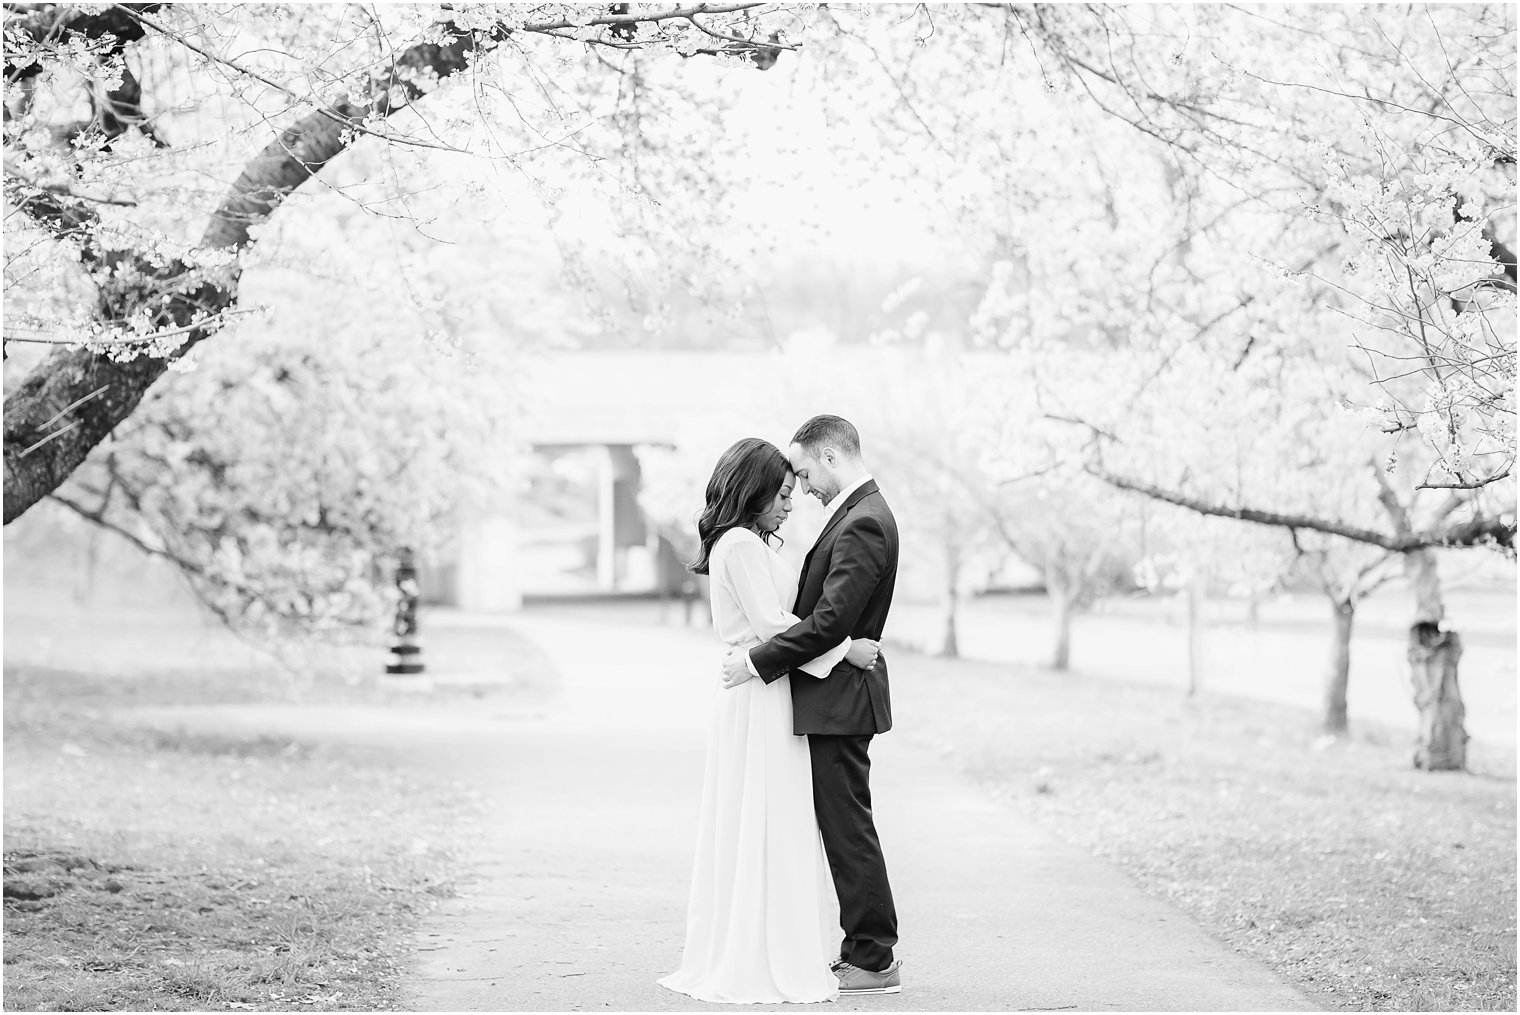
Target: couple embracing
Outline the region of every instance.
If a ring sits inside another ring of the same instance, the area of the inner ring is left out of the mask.
[[[888,614],[897,571],[898,535],[893,516],[862,460],[858,431],[841,417],[821,415],[802,424],[785,453],[759,438],[742,439],[723,453],[710,480],[698,526],[702,549],[691,570],[710,575],[713,624],[729,649],[716,699],[708,747],[682,967],[659,983],[701,1001],[737,1003],[820,1002],[846,995],[900,992],[896,913],[871,809],[868,746],[873,736],[892,728],[886,667],[877,646]],[[798,575],[772,545],[799,489],[824,503],[828,516]]]

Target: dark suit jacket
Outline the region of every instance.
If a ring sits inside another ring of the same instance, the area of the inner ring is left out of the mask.
[[[750,659],[761,678],[769,682],[853,636],[880,640],[892,599],[898,563],[898,533],[894,518],[873,479],[855,490],[829,521],[804,561],[794,613],[803,619],[787,631],[750,650]],[[842,661],[823,680],[800,672],[791,679],[795,733],[863,735],[887,732],[892,726],[887,666],[884,655],[871,670],[862,670]]]

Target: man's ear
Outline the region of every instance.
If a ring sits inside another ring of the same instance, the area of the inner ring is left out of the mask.
[[[830,467],[831,469],[835,467],[837,460],[837,456],[834,449],[830,447],[825,447],[821,449],[818,457]]]

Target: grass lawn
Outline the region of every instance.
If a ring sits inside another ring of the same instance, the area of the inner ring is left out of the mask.
[[[63,620],[51,631],[46,618],[8,619],[5,682],[5,1009],[9,1010],[392,1010],[405,937],[426,909],[453,892],[456,857],[477,805],[459,786],[406,766],[404,758],[264,735],[170,732],[131,722],[131,709],[144,704],[236,704],[292,699],[419,707],[363,684],[292,682],[274,666],[219,643],[216,631],[153,629],[99,616],[72,650]],[[199,639],[198,663],[184,653],[185,638]]]
[[[898,730],[946,753],[1008,806],[1034,816],[1067,840],[1115,863],[1149,891],[1181,907],[1236,948],[1269,964],[1327,1006],[1363,1010],[1515,1010],[1516,790],[1514,752],[1472,756],[1472,774],[1415,772],[1406,737],[1371,730],[1346,743],[1320,745],[1312,718],[1301,710],[1207,696],[1191,701],[1172,691],[1001,665],[899,655],[892,666]]]

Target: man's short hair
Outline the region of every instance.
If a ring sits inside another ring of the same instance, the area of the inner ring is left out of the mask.
[[[858,459],[861,454],[859,436],[855,427],[842,417],[824,414],[814,416],[801,425],[792,438],[792,443],[799,445],[811,455],[817,457],[826,445],[848,457]]]

